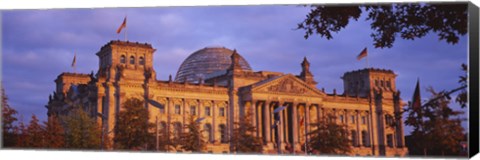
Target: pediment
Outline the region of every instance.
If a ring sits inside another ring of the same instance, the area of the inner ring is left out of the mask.
[[[252,85],[251,92],[254,93],[269,93],[294,95],[309,96],[324,96],[325,94],[317,89],[313,87],[310,86],[300,79],[299,79],[293,75],[289,74],[281,76],[277,77],[276,77],[262,81]]]

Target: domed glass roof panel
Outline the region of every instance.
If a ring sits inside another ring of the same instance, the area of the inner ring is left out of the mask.
[[[223,47],[208,47],[199,50],[193,53],[188,57],[184,60],[177,72],[175,79],[175,81],[179,82],[183,82],[186,78],[187,82],[195,83],[200,79],[205,80],[206,75],[216,72],[225,70],[229,68],[231,64],[231,56],[233,51],[227,48]],[[241,56],[239,62],[242,69],[247,70],[251,70],[251,68],[247,61]]]

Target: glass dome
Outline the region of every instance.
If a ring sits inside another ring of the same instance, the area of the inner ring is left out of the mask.
[[[194,83],[198,82],[199,78],[205,80],[206,75],[216,72],[225,70],[229,68],[231,64],[231,56],[233,51],[224,47],[207,47],[202,49],[195,52],[185,59],[178,70],[175,79],[176,82],[183,82],[186,77],[187,82]],[[242,69],[247,70],[251,70],[251,68],[247,61],[241,56],[239,62]]]

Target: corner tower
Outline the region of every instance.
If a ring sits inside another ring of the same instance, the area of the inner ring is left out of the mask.
[[[368,68],[364,69],[348,72],[345,73],[342,78],[344,82],[344,93],[348,95],[357,95],[361,97],[365,97],[372,94],[376,91],[381,92],[385,94],[391,93],[390,94],[397,92],[396,91],[395,79],[397,75],[391,70]]]
[[[99,59],[99,69],[97,73],[99,77],[104,77],[108,80],[114,81],[123,78],[128,79],[141,80],[145,77],[145,73],[150,73],[150,77],[155,77],[155,72],[153,69],[153,55],[155,50],[150,44],[144,43],[132,42],[115,40],[117,41],[111,41],[102,47],[99,52],[96,53]]]

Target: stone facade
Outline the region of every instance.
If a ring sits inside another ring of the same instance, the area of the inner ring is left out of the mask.
[[[156,72],[153,68],[153,58],[155,50],[150,44],[137,43],[120,41],[111,41],[100,49],[97,55],[100,61],[97,73],[85,74],[61,73],[56,80],[57,88],[47,105],[49,115],[60,114],[67,114],[72,104],[81,104],[92,116],[96,117],[110,138],[114,136],[112,132],[118,112],[122,109],[122,103],[127,99],[133,97],[145,100],[145,106],[149,112],[150,122],[160,125],[175,132],[184,132],[181,126],[186,125],[190,116],[205,118],[201,123],[202,129],[211,130],[204,133],[208,140],[208,144],[205,152],[220,153],[228,153],[231,147],[228,140],[233,130],[233,124],[241,120],[240,117],[247,113],[251,113],[251,119],[257,130],[256,135],[263,140],[265,153],[276,153],[276,139],[281,141],[281,149],[285,151],[285,145],[293,145],[296,151],[301,150],[306,138],[305,133],[312,130],[311,126],[299,124],[301,120],[311,123],[315,123],[321,118],[331,114],[336,117],[335,122],[345,124],[348,128],[354,147],[352,155],[404,156],[408,153],[404,141],[403,123],[399,114],[404,104],[400,98],[400,92],[395,89],[395,73],[390,70],[368,68],[345,73],[342,78],[344,82],[344,94],[338,94],[335,90],[330,94],[316,88],[317,84],[310,70],[310,64],[306,57],[301,64],[302,71],[299,75],[287,74],[278,72],[260,71],[255,72],[242,66],[239,62],[240,56],[235,50],[230,54],[231,59],[230,66],[196,82],[186,81],[174,81],[171,76],[166,80],[156,80]],[[281,123],[278,136],[272,128],[274,117],[273,110],[281,106],[288,106],[285,110],[279,113]]]

